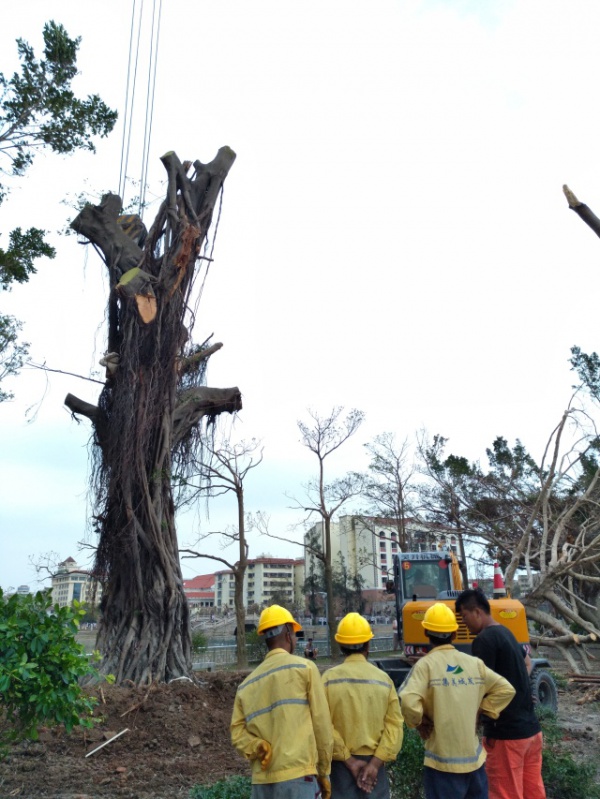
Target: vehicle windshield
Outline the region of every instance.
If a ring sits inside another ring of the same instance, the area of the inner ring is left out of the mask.
[[[436,598],[439,593],[451,589],[449,564],[443,559],[433,561],[420,561],[416,562],[402,561],[401,568],[404,598],[410,599],[415,595],[419,598]]]

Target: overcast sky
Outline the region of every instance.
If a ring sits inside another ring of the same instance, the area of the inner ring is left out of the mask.
[[[214,0],[196,3],[164,0],[150,158],[149,223],[165,190],[160,155],[172,149],[183,159],[210,161],[223,144],[239,154],[226,182],[218,238],[195,329],[198,342],[212,333],[225,347],[210,361],[209,384],[240,387],[245,405],[234,426],[234,436],[263,439],[266,460],[248,479],[246,507],[270,513],[272,533],[283,534],[299,519],[285,493],[298,495],[315,466],[300,445],[296,422],[311,407],[324,414],[334,405],[364,409],[367,419],[355,439],[330,462],[335,472],[366,467],[362,444],[383,430],[412,438],[420,428],[449,437],[449,450],[478,460],[497,435],[521,439],[536,458],[568,401],[573,378],[568,362],[572,344],[590,352],[600,347],[597,301],[600,284],[600,242],[566,206],[562,183],[600,212],[600,117],[598,100],[600,5],[597,1],[517,0],[303,0]],[[0,586],[37,585],[29,560],[49,551],[87,563],[77,544],[86,537],[89,425],[73,421],[62,403],[68,391],[95,403],[100,386],[74,377],[28,371],[10,383],[16,401],[0,405]],[[121,123],[94,155],[40,156],[1,208],[2,247],[13,225],[46,227],[58,251],[55,261],[41,263],[30,283],[0,297],[1,309],[22,319],[34,359],[54,368],[89,377],[104,351],[105,282],[101,260],[74,238],[57,235],[73,214],[61,201],[84,190],[97,193],[118,188],[122,132]],[[16,66],[16,37],[25,38],[41,53],[41,31],[48,18],[64,24],[71,36],[82,36],[77,92],[96,92],[123,115],[132,5],[112,0],[100,4],[70,0],[27,0],[4,11],[0,37],[0,70],[9,75]],[[180,522],[180,544],[190,544],[199,529],[222,529],[235,516],[221,507],[207,521],[201,507]],[[139,181],[143,109],[137,109],[128,174]],[[302,549],[255,537],[250,554],[300,555]],[[211,560],[184,564],[186,577],[215,570]],[[25,415],[34,405],[37,413],[29,424]]]

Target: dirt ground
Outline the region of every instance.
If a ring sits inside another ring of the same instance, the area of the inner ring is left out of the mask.
[[[59,729],[42,731],[40,742],[15,747],[4,761],[0,761],[0,799],[15,797],[22,799],[99,799],[103,797],[131,797],[137,799],[172,799],[189,796],[190,789],[197,784],[210,784],[223,777],[236,774],[250,774],[247,765],[232,749],[229,738],[229,724],[236,687],[243,675],[231,672],[204,673],[197,682],[177,681],[167,686],[154,686],[149,690],[110,686],[94,691],[101,701],[95,711],[99,721],[93,730],[76,730],[69,736]],[[559,691],[559,719],[564,732],[565,743],[577,758],[600,757],[598,731],[600,724],[600,702],[577,703],[587,693],[584,686],[572,683]],[[123,729],[128,731],[89,757],[85,755]]]

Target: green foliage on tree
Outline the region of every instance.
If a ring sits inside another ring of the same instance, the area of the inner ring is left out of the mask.
[[[333,590],[336,600],[336,608],[344,615],[350,612],[364,613],[365,603],[362,593],[365,581],[360,573],[352,573],[348,568],[342,553],[340,551],[334,565],[333,574]]]
[[[86,612],[76,604],[72,607],[53,607],[49,592],[40,592],[34,595],[13,595],[6,599],[0,589],[0,702],[3,714],[0,730],[0,745],[25,738],[36,739],[38,725],[64,724],[67,731],[78,725],[92,727],[92,713],[96,701],[82,691],[79,682],[82,678],[97,674],[83,648],[75,639],[80,617]]]
[[[27,342],[19,342],[18,337],[19,330],[21,329],[21,323],[12,316],[0,314],[0,386],[3,380],[7,377],[17,374],[20,369],[27,358],[28,346]],[[0,387],[0,401],[1,402],[12,399],[13,393],[4,390]]]
[[[95,94],[84,99],[76,98],[71,84],[77,73],[77,55],[81,38],[71,39],[62,25],[50,21],[43,26],[44,56],[38,61],[31,46],[22,39],[16,40],[21,70],[8,77],[0,72],[0,173],[12,178],[22,176],[40,150],[47,149],[60,154],[68,154],[80,149],[95,151],[93,136],[105,137],[114,127],[118,115]],[[0,248],[0,290],[9,290],[13,283],[25,283],[36,272],[35,261],[42,257],[55,258],[55,249],[45,241],[45,231],[35,227],[24,230],[19,227],[8,233],[8,243]],[[20,325],[13,317],[0,314],[0,379],[17,373],[27,356],[28,344],[16,344]],[[10,187],[5,183],[0,183],[0,205],[6,197]],[[9,392],[0,392],[0,402],[12,398]]]

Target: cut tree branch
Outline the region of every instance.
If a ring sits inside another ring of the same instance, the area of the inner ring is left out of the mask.
[[[593,231],[596,235],[600,237],[600,220],[586,204],[580,202],[578,199],[565,183],[563,186],[563,191],[570,207]]]

